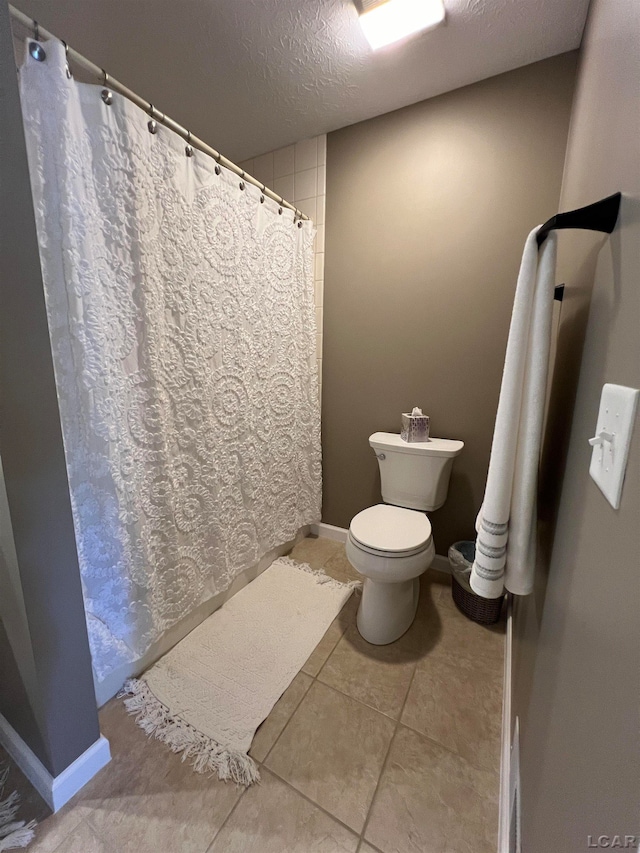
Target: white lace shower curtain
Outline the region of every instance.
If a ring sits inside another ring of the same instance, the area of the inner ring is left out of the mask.
[[[155,136],[147,129],[148,115],[114,92],[110,106],[101,99],[101,86],[81,84],[67,76],[63,44],[45,42],[46,62],[37,62],[27,54],[19,75],[68,471],[94,668],[99,681],[123,663],[135,661],[169,628],[204,600],[226,589],[238,574],[320,517],[320,435],[313,290],[312,223],[294,224],[292,212],[260,198],[260,191],[224,169],[217,175],[214,161],[199,151],[187,158],[184,140],[161,126]]]

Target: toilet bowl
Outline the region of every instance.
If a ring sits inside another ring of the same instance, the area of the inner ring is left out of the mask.
[[[362,600],[357,615],[357,626],[361,635],[371,644],[382,645],[393,642],[406,632],[414,621],[419,595],[419,576],[427,570],[435,554],[430,522],[424,512],[381,504],[369,508],[356,515],[350,525],[346,546],[347,557],[352,566],[363,576]]]
[[[363,577],[362,599],[357,614],[357,627],[363,638],[372,644],[381,645],[393,642],[408,630],[414,620],[419,598],[419,578],[432,563],[435,553],[430,521],[425,512],[440,508],[446,499],[453,460],[463,449],[463,441],[434,439],[424,442],[405,443],[398,434],[378,432],[370,436],[369,442],[376,454],[380,469],[383,504],[378,504],[361,511],[352,519],[347,536],[346,553],[349,562]]]

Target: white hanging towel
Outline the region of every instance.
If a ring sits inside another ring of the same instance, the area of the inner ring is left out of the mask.
[[[552,320],[557,238],[551,231],[538,253],[535,228],[526,240],[517,283],[484,498],[476,523],[477,536],[475,557],[470,581],[473,591],[485,598],[499,598],[505,590],[524,596],[532,591],[534,579],[537,481],[545,403]]]

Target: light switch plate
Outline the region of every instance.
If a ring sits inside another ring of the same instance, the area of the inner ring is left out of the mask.
[[[589,441],[594,444],[589,473],[609,502],[615,509],[619,508],[624,477],[635,418],[638,396],[640,392],[635,389],[608,383],[603,386],[595,437]]]

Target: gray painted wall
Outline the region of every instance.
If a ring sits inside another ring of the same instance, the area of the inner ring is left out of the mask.
[[[588,836],[640,833],[638,707],[640,690],[640,423],[636,422],[621,506],[617,512],[608,504],[588,474],[590,451],[587,440],[594,432],[602,386],[606,381],[640,388],[640,7],[636,0],[593,0],[580,62],[562,190],[561,209],[573,209],[620,190],[624,195],[618,227],[611,238],[565,231],[560,238],[559,271],[568,285],[562,310],[543,473],[542,510],[542,553],[536,596],[519,600],[515,612],[514,710],[521,718],[521,767],[524,852],[588,851]]]
[[[47,750],[41,733],[44,729],[43,720],[36,718],[34,709],[38,709],[38,696],[37,677],[29,626],[18,565],[2,468],[0,463],[0,711],[41,760],[47,761]]]
[[[2,628],[0,635],[0,710],[55,777],[99,738],[97,714],[51,354],[7,4],[2,0],[0,7],[0,268],[3,272],[0,293],[0,449],[6,494],[0,501]]]
[[[420,404],[431,417],[432,435],[465,440],[465,449],[455,462],[446,506],[431,515],[437,552],[445,555],[452,541],[474,536],[474,523],[483,495],[516,279],[525,238],[530,229],[557,211],[577,56],[573,53],[554,57],[328,135],[322,424],[324,492],[323,521],[346,528],[355,513],[380,500],[379,469],[367,437],[377,430],[400,432],[400,413]]]

